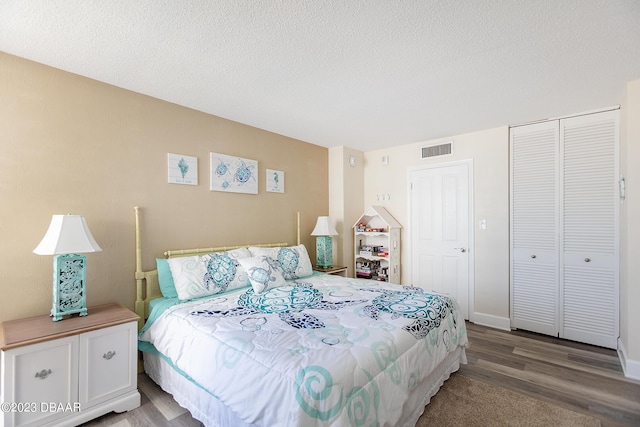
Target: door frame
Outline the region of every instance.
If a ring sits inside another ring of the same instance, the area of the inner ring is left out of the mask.
[[[435,163],[427,165],[416,166],[407,168],[407,191],[408,209],[407,213],[408,225],[407,223],[408,258],[410,265],[409,272],[410,284],[413,284],[413,267],[411,264],[413,261],[413,243],[412,234],[413,230],[412,205],[412,177],[413,173],[425,170],[451,167],[455,166],[466,165],[468,169],[468,217],[469,221],[468,228],[468,240],[469,244],[468,257],[468,310],[467,317],[470,322],[475,322],[475,286],[474,282],[475,276],[475,244],[474,240],[475,232],[474,201],[474,178],[473,159]]]

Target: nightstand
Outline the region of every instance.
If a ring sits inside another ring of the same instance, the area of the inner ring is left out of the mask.
[[[74,426],[112,411],[122,412],[134,409],[140,405],[140,395],[137,389],[137,315],[118,304],[108,304],[89,308],[87,316],[69,318],[54,323],[49,315],[45,315],[3,322],[0,326],[0,353],[1,370],[0,399],[2,403],[0,426],[8,427],[27,426]]]
[[[347,271],[348,267],[344,266],[334,266],[325,268],[317,266],[314,266],[313,269],[315,271],[322,272],[328,274],[338,275],[343,277],[347,277]]]

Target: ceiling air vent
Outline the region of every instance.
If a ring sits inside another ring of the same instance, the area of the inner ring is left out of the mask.
[[[445,143],[441,144],[422,147],[421,152],[421,157],[422,159],[434,157],[447,155],[451,155],[452,151],[453,141],[450,141]]]

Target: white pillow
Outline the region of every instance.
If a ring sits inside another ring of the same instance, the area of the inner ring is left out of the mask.
[[[258,256],[255,257],[239,259],[238,261],[247,273],[251,284],[255,293],[261,293],[269,289],[281,286],[286,286],[287,284],[282,274],[282,271],[278,263],[268,256]]]
[[[268,256],[278,262],[282,270],[285,279],[299,279],[313,275],[313,268],[307,250],[303,244],[296,246],[277,248],[268,248],[250,247],[249,250],[253,256]]]
[[[200,256],[180,257],[167,259],[173,277],[177,294],[180,300],[188,300],[211,295],[246,286],[250,284],[245,270],[242,269],[237,260],[240,258],[252,256],[246,247],[230,251],[213,253]]]

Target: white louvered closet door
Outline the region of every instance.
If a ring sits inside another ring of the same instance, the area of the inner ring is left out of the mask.
[[[557,121],[511,128],[510,134],[511,156],[511,313],[512,327],[557,336],[558,332],[559,294],[559,188],[558,181],[559,159],[559,125]]]
[[[561,220],[562,228],[561,251],[562,255],[561,272],[561,304],[560,337],[612,348],[617,347],[618,327],[618,201],[617,195],[618,169],[619,111],[610,111],[560,120],[561,156],[561,174],[562,178],[561,195],[562,205]]]

